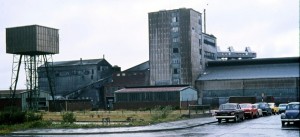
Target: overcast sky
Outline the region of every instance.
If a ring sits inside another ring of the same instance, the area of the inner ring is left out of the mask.
[[[236,51],[244,51],[246,46],[250,46],[253,51],[257,52],[257,58],[264,58],[289,57],[299,56],[299,0],[0,0],[0,59],[1,63],[0,72],[0,89],[8,89],[10,85],[13,55],[11,54],[6,54],[5,33],[5,28],[12,27],[36,24],[59,29],[60,39],[60,53],[53,56],[54,61],[60,61],[103,58],[105,54],[105,59],[112,65],[118,65],[124,70],[148,60],[149,59],[148,36],[148,13],[166,9],[191,8],[202,13],[204,8],[206,11],[207,27],[206,32],[217,37],[217,44],[221,50],[227,50],[228,46],[233,46]],[[25,88],[25,74],[21,73],[18,88]],[[24,64],[21,69],[24,71]]]

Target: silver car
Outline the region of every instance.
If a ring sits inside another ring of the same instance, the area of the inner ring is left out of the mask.
[[[284,113],[286,109],[286,106],[289,104],[285,103],[281,103],[281,105],[280,103],[278,107],[279,109],[279,113]]]
[[[258,104],[253,104],[254,107],[257,108],[258,111],[258,115],[259,117],[263,116],[262,108],[261,110],[258,106]]]

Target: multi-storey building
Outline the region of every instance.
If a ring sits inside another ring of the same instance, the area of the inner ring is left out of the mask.
[[[90,99],[93,103],[94,107],[98,107],[103,105],[101,99],[103,98],[100,92],[100,88],[104,84],[110,82],[114,70],[111,64],[104,59],[94,59],[84,60],[80,59],[80,60],[67,61],[53,62],[50,68],[49,72],[49,76],[53,76],[52,80],[54,81],[54,93],[56,97],[61,97],[61,99]],[[50,87],[48,83],[47,71],[44,66],[38,67],[39,79],[38,78],[39,85],[39,89],[43,91],[50,91]]]
[[[197,78],[203,67],[201,61],[201,56],[203,51],[202,44],[202,26],[201,13],[200,13],[192,9],[181,8],[183,9],[165,10],[156,12],[152,12],[148,14],[149,24],[149,44],[150,76],[150,85],[172,85],[185,84],[194,85],[194,82]]]

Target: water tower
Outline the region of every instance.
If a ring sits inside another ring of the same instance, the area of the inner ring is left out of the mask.
[[[19,74],[21,64],[24,63],[25,67],[26,79],[26,84],[28,95],[27,100],[28,104],[28,108],[32,110],[38,110],[38,105],[39,95],[40,93],[38,87],[38,82],[37,67],[42,66],[40,65],[45,65],[46,70],[48,77],[49,84],[51,95],[54,100],[54,82],[49,74],[51,64],[53,63],[52,56],[54,54],[59,54],[59,38],[58,29],[51,28],[43,26],[37,25],[30,25],[28,26],[14,27],[10,28],[6,28],[6,53],[13,54],[13,60],[12,71],[11,84],[10,88],[12,101],[14,100]]]

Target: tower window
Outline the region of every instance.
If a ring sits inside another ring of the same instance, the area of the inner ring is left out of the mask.
[[[172,22],[178,22],[178,17],[172,17]]]
[[[174,71],[174,74],[179,74],[179,72],[177,68],[176,68],[172,71]]]
[[[177,48],[173,48],[173,53],[179,53],[179,49]]]
[[[175,38],[173,38],[173,42],[179,42],[179,38],[177,37]]]

